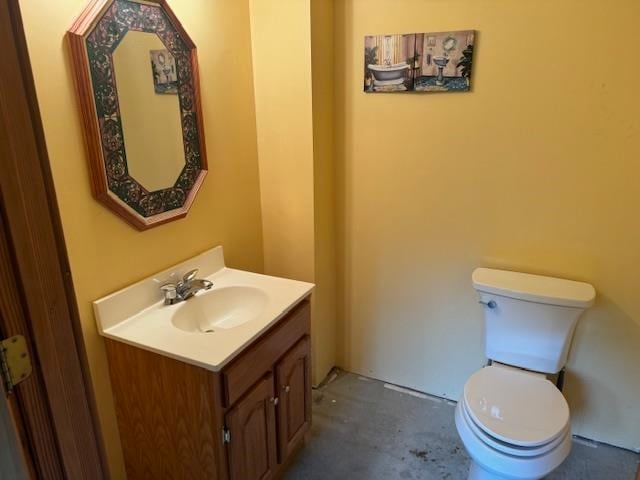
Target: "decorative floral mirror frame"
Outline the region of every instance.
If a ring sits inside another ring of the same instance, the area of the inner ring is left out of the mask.
[[[85,133],[93,194],[103,204],[139,230],[144,230],[186,216],[189,209],[207,173],[196,47],[164,0],[145,1],[123,0],[93,0],[85,9],[68,32],[73,67]],[[129,30],[156,34],[175,59],[177,71],[177,91],[185,158],[185,165],[172,187],[154,191],[147,191],[136,179],[129,175],[112,53]]]

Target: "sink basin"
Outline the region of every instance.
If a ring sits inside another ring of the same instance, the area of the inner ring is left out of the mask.
[[[437,56],[433,57],[433,62],[439,67],[446,67],[450,60],[449,58],[442,56]]]
[[[171,321],[175,327],[186,332],[211,334],[219,330],[228,330],[239,326],[258,318],[263,311],[267,303],[268,297],[264,291],[258,288],[246,286],[228,286],[200,293],[180,305],[173,314]]]
[[[225,267],[222,247],[215,247],[199,255],[93,302],[94,311],[100,333],[105,337],[215,372],[219,372],[253,341],[270,328],[297,304],[311,293],[314,284]],[[201,291],[187,301],[168,306],[159,301],[159,286],[173,279],[182,278],[184,273],[199,268],[198,277],[212,281],[215,287],[207,291]]]

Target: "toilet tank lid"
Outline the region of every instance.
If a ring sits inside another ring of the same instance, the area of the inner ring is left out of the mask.
[[[510,271],[485,268],[476,268],[472,275],[473,286],[479,291],[529,301],[554,305],[581,308],[587,308],[594,304],[595,290],[593,286],[587,283],[557,278]]]

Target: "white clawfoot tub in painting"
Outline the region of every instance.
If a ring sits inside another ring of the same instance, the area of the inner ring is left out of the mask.
[[[406,62],[390,65],[375,65],[371,64],[367,66],[372,73],[374,78],[373,82],[374,86],[383,85],[399,85],[404,83],[405,71],[411,67]]]

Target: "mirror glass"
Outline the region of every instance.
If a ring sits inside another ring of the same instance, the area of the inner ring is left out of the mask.
[[[180,109],[177,92],[177,82],[175,60],[156,34],[136,31],[129,31],[113,52],[113,62],[120,107],[120,114],[130,176],[135,178],[148,192],[172,187],[185,165],[185,160],[180,117]]]
[[[206,174],[206,163],[199,93],[198,74],[195,46],[165,2],[149,2],[130,0],[104,0],[99,10],[94,2],[81,14],[69,33],[76,78],[85,125],[94,194],[96,198],[139,229],[148,228],[186,214]]]
[[[457,42],[456,38],[454,37],[449,36],[443,40],[443,49],[448,52],[452,51],[456,48]]]

